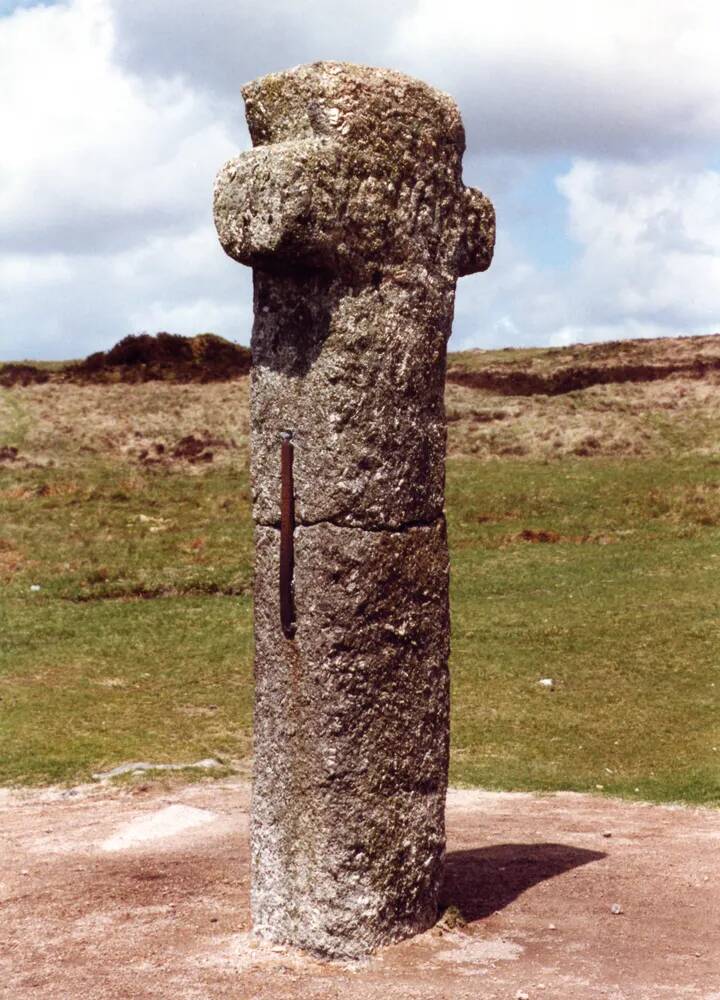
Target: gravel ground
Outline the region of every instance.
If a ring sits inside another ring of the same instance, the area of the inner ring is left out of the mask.
[[[542,1000],[720,1000],[720,811],[655,806],[566,793],[547,796],[452,790],[448,802],[448,851],[444,906],[457,905],[469,922],[463,927],[442,927],[386,950],[361,964],[327,963],[252,938],[248,908],[248,785],[235,779],[173,788],[150,784],[129,789],[98,786],[67,791],[0,791],[0,997],[56,1000],[263,998],[422,1000]]]

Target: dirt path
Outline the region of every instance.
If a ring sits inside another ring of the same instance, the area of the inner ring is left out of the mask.
[[[572,794],[545,796],[452,791],[448,807],[449,846],[445,902],[458,904],[470,922],[466,928],[429,934],[387,949],[366,964],[353,966],[325,963],[255,942],[249,932],[247,839],[249,788],[235,780],[168,790],[122,791],[106,789],[18,794],[0,791],[0,997],[44,1000],[252,998],[454,1000],[596,1000],[720,1000],[720,812],[647,806]]]

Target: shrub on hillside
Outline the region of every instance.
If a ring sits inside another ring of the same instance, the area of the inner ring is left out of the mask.
[[[133,382],[151,380],[212,381],[235,377],[250,372],[250,350],[211,333],[189,337],[163,332],[153,335],[145,333],[126,336],[106,352],[96,352],[67,371],[70,380],[117,381]]]
[[[39,369],[35,366],[23,363],[8,363],[0,366],[0,387],[9,388],[17,385],[24,386],[38,383],[42,384],[50,380],[50,374],[46,371]]]
[[[129,366],[164,364],[191,363],[193,359],[193,350],[189,339],[180,335],[161,332],[154,336],[143,333],[144,334],[126,336],[106,353],[105,365],[113,367],[124,365]]]

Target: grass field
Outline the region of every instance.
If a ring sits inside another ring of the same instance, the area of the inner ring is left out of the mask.
[[[720,415],[718,383],[708,379],[593,388],[557,397],[500,397],[459,386],[449,386],[450,442],[447,501],[452,561],[453,641],[452,781],[508,789],[586,789],[641,798],[720,804]],[[0,466],[0,624],[0,783],[75,782],[122,761],[186,762],[213,755],[231,768],[251,755],[251,533],[247,474],[246,379],[223,384],[108,386],[36,385],[0,394],[0,446],[18,448],[17,456]],[[539,686],[540,678],[553,678],[554,689]],[[178,447],[190,436],[198,447]]]

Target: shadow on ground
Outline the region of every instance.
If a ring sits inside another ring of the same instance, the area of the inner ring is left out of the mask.
[[[468,922],[476,921],[504,908],[530,887],[576,868],[606,858],[605,853],[554,843],[535,844],[511,843],[483,848],[450,852],[446,856],[445,874],[440,897],[441,910],[451,906],[457,907]]]

